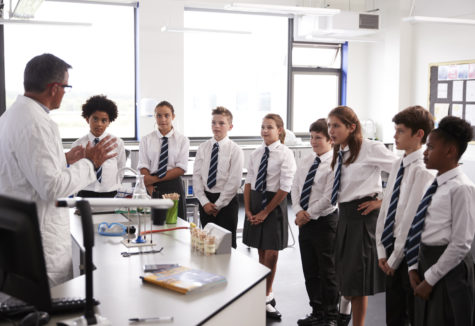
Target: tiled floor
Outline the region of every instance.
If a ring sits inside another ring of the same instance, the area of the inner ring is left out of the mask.
[[[277,303],[276,308],[282,313],[282,321],[267,320],[267,325],[296,325],[298,319],[302,318],[311,311],[308,301],[301,264],[298,243],[298,228],[293,222],[295,217],[291,209],[289,209],[289,219],[295,239],[295,244],[280,252],[276,276],[274,282],[273,288]],[[385,325],[385,299],[384,294],[379,294],[375,296],[369,297],[369,301],[366,319],[366,326],[378,326]],[[238,250],[253,257],[257,260],[257,250],[248,248],[242,244],[242,239],[238,237]],[[244,213],[241,208],[239,216],[238,230],[243,227]],[[291,236],[289,232],[289,246],[293,243]]]

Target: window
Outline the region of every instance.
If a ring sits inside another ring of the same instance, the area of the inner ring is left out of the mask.
[[[185,27],[187,31],[184,36],[185,51],[184,55],[185,87],[185,115],[184,120],[186,135],[193,137],[211,136],[211,110],[218,106],[223,106],[232,111],[234,118],[234,126],[231,136],[259,136],[262,119],[267,113],[279,113],[286,122],[287,102],[287,62],[288,40],[288,17],[187,10],[185,14]]]
[[[307,134],[310,124],[314,121],[320,118],[326,118],[330,110],[339,105],[340,101],[341,57],[341,46],[338,44],[294,43],[292,50],[292,98],[291,102],[292,122],[292,130],[296,133],[303,133]]]
[[[61,107],[51,112],[52,119],[57,122],[63,139],[75,139],[84,135],[90,130],[81,115],[81,107],[90,96],[104,94],[118,105],[119,113],[118,119],[111,124],[108,130],[115,135],[124,138],[135,138],[135,116],[135,7],[131,5],[107,5],[76,3],[44,1],[35,16],[36,20],[59,21],[71,21],[92,22],[91,27],[75,26],[33,25],[5,24],[5,68],[7,108],[12,104],[18,94],[23,94],[23,73],[26,63],[37,54],[51,53],[71,64],[69,84],[73,86],[72,90],[64,96]]]

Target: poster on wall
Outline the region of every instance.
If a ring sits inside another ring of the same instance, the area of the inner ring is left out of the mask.
[[[448,80],[453,80],[457,79],[457,65],[450,65],[448,71]]]
[[[464,80],[468,78],[468,68],[469,70],[468,64],[464,64],[462,65],[458,65],[457,72],[457,79],[461,79]]]
[[[475,102],[475,80],[468,80],[466,83],[466,101],[469,102]]]
[[[464,82],[462,81],[454,81],[452,87],[452,101],[456,102],[456,101],[460,102],[463,101],[463,86]]]
[[[437,93],[437,98],[441,99],[445,99],[447,98],[448,88],[448,84],[446,83],[440,83],[438,84]]]
[[[469,122],[471,125],[475,125],[475,105],[466,105],[465,120]]]
[[[449,104],[447,103],[435,103],[434,108],[434,118],[437,123],[443,118],[448,115],[449,108]]]
[[[457,116],[455,117],[463,118],[463,104],[452,104],[452,116]]]
[[[438,80],[447,80],[448,76],[448,66],[440,66],[438,69]],[[475,67],[475,64],[474,65]]]
[[[468,77],[470,79],[475,79],[475,64],[469,64],[469,68]]]

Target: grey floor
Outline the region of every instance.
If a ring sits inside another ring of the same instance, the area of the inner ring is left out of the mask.
[[[277,304],[276,308],[282,313],[282,321],[267,320],[267,325],[296,325],[298,319],[305,317],[311,310],[308,301],[301,264],[298,242],[298,227],[293,223],[295,216],[289,207],[289,220],[295,239],[295,243],[292,247],[293,240],[289,232],[289,247],[280,252],[276,275],[274,280],[273,289]],[[384,294],[379,294],[374,296],[369,297],[369,300],[365,325],[370,326],[378,326],[385,325],[385,298]],[[244,211],[241,209],[239,216],[238,231],[238,250],[243,253],[247,254],[257,260],[258,258],[256,249],[250,249],[242,243],[242,238],[240,238],[239,230],[242,230],[244,218]]]

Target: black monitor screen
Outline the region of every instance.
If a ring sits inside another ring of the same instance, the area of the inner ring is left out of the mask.
[[[3,196],[0,196],[0,291],[15,297],[35,306],[38,310],[47,310],[51,304],[49,285],[47,275],[36,208],[36,204]]]

